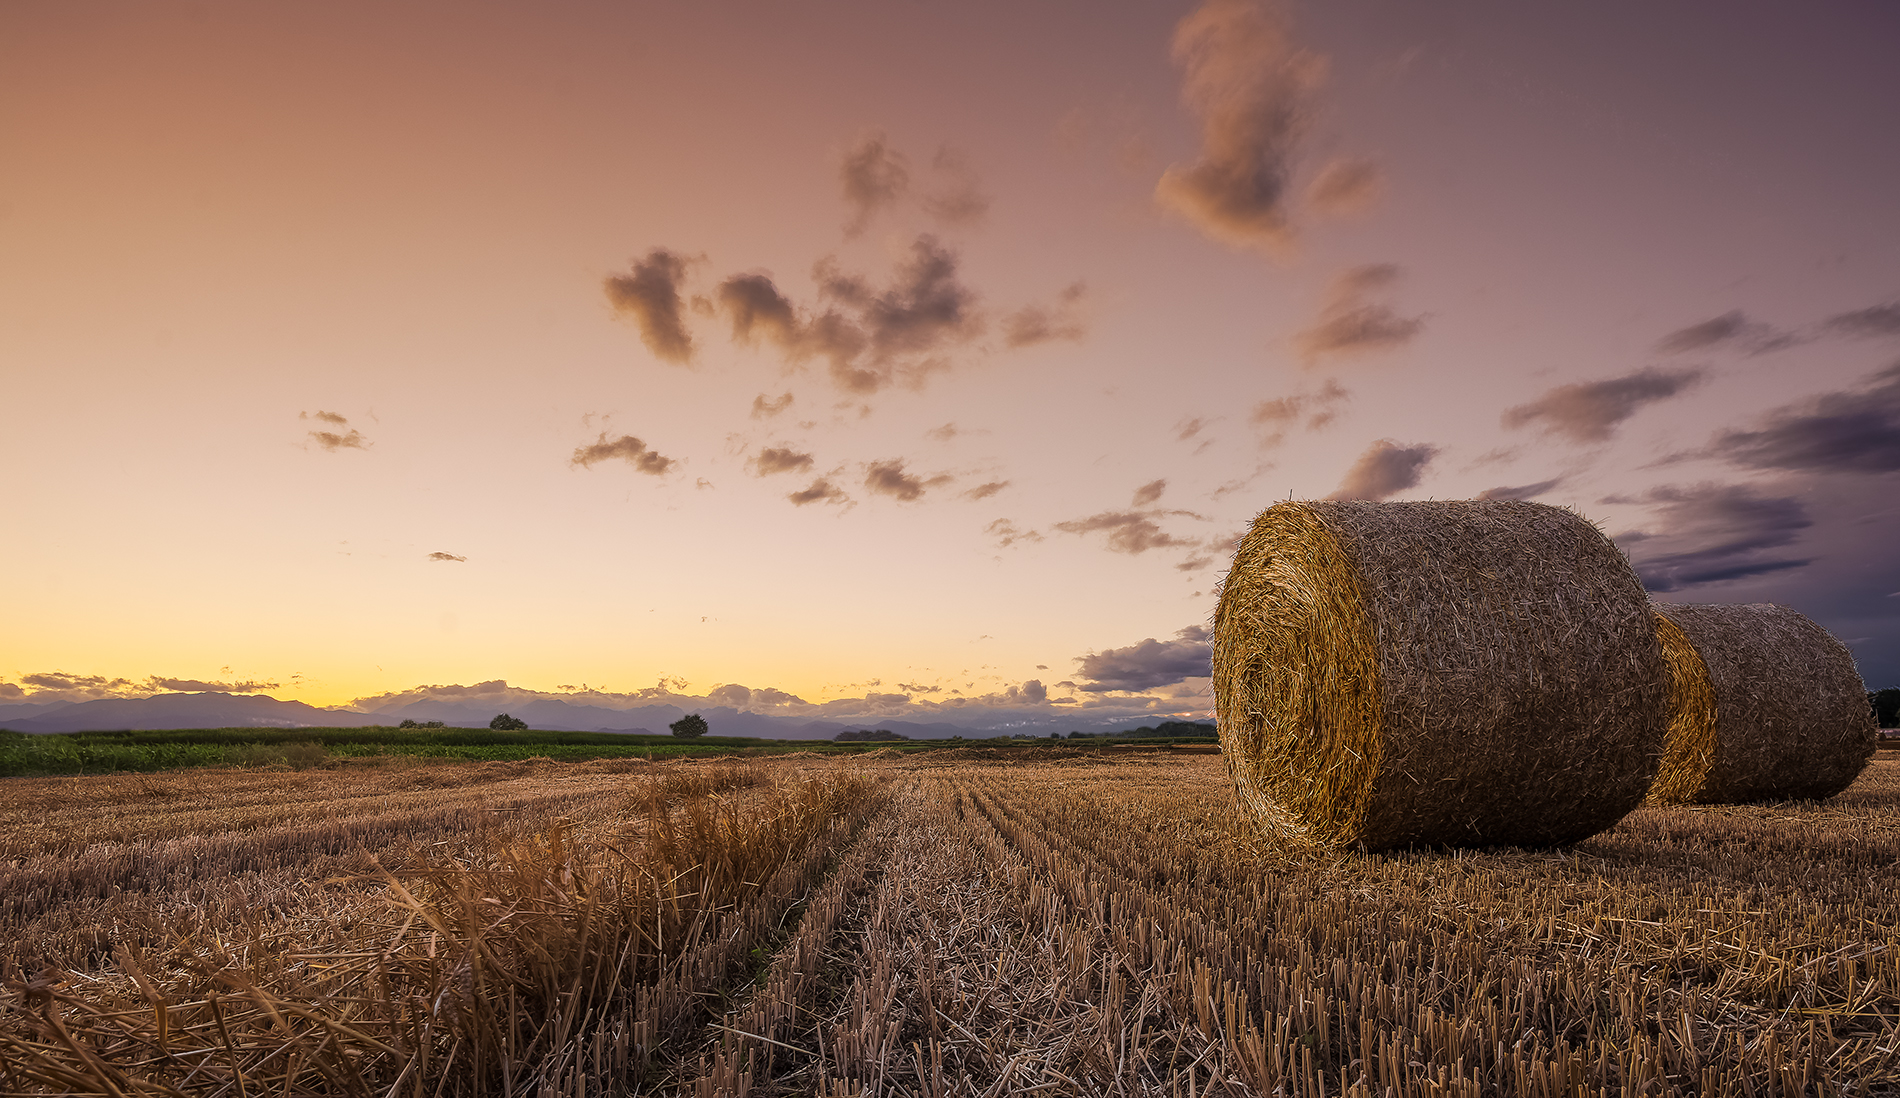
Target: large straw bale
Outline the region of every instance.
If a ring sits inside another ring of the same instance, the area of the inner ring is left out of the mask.
[[[1238,793],[1268,832],[1292,841],[1381,849],[1420,845],[1553,845],[1580,840],[1613,824],[1642,801],[1654,776],[1664,738],[1667,679],[1646,595],[1623,555],[1590,522],[1564,509],[1519,501],[1371,502],[1282,502],[1261,513],[1242,540],[1218,600],[1213,645],[1213,680],[1220,737]]]
[[[1859,775],[1875,751],[1877,732],[1851,653],[1824,628],[1793,609],[1773,604],[1656,606],[1656,626],[1670,672],[1669,724],[1662,763],[1649,797],[1659,803],[1711,804],[1784,799],[1822,799],[1842,791]]]

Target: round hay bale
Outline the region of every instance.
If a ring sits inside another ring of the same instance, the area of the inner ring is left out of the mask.
[[[1420,845],[1552,845],[1577,841],[1610,826],[1643,801],[1657,768],[1665,729],[1666,674],[1645,591],[1623,555],[1590,522],[1567,510],[1520,501],[1373,502],[1329,501],[1279,503],[1260,514],[1241,542],[1221,590],[1213,637],[1213,684],[1221,745],[1239,795],[1267,832],[1295,841],[1375,850]]]
[[[1669,723],[1662,762],[1649,799],[1663,804],[1710,804],[1831,797],[1851,784],[1874,754],[1877,732],[1862,683],[1849,650],[1820,625],[1792,609],[1771,604],[1656,606],[1656,627],[1670,672]]]

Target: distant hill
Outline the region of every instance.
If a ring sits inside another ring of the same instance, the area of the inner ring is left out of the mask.
[[[161,694],[141,699],[106,699],[62,705],[32,717],[0,720],[0,727],[22,732],[53,733],[85,731],[142,730],[231,727],[352,727],[380,723],[377,717],[355,711],[317,708],[300,702],[278,700],[267,696],[209,692]]]

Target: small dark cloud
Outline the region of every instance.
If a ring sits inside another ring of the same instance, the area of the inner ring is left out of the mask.
[[[831,503],[839,503],[848,502],[849,496],[825,478],[819,478],[806,488],[789,494],[787,498],[795,505],[800,506],[818,502]]]
[[[845,202],[853,214],[844,229],[848,238],[860,235],[879,211],[896,203],[908,188],[910,177],[904,157],[889,146],[881,132],[872,132],[864,135],[846,155],[840,167],[840,178]]]
[[[1396,349],[1412,341],[1424,330],[1424,317],[1403,317],[1387,304],[1368,300],[1369,296],[1389,290],[1399,280],[1399,268],[1391,264],[1368,264],[1349,269],[1335,279],[1317,324],[1295,335],[1295,347],[1309,366],[1322,359]]]
[[[1505,410],[1500,420],[1506,428],[1516,428],[1539,422],[1549,431],[1567,436],[1579,443],[1608,441],[1617,426],[1647,405],[1676,396],[1702,379],[1705,372],[1699,369],[1668,370],[1649,368],[1621,377],[1595,382],[1564,385],[1552,389],[1534,401]]]
[[[433,562],[466,562],[467,557],[439,551],[428,554],[426,559]]]
[[[787,447],[767,447],[748,463],[756,476],[762,477],[785,472],[803,472],[812,468],[815,459],[813,454],[796,451]]]
[[[1827,319],[1823,324],[1826,329],[1836,334],[1860,337],[1876,337],[1900,335],[1900,302],[1896,302],[1838,314]]]
[[[1150,638],[1124,648],[1113,648],[1078,657],[1081,677],[1090,680],[1079,685],[1080,690],[1091,693],[1146,691],[1176,684],[1186,679],[1211,676],[1211,645],[1205,627],[1191,626],[1178,632],[1173,640],[1165,642]]]
[[[623,460],[640,472],[656,476],[663,476],[677,463],[675,459],[667,458],[648,448],[640,439],[626,434],[611,441],[603,431],[595,443],[576,448],[570,464],[586,467],[608,460]]]
[[[1142,508],[1159,500],[1165,492],[1168,481],[1164,478],[1150,482],[1138,488],[1133,495],[1131,505],[1136,508]]]
[[[777,288],[768,274],[756,273],[731,276],[719,285],[717,292],[720,307],[731,320],[733,341],[743,344],[754,344],[762,337],[786,349],[794,348],[799,338],[799,326],[795,306]]]
[[[1315,212],[1323,215],[1339,217],[1356,215],[1370,210],[1382,196],[1384,185],[1382,174],[1372,161],[1360,158],[1346,158],[1331,162],[1319,172],[1307,189],[1306,201]]]
[[[1010,348],[1019,348],[1057,340],[1080,341],[1086,337],[1086,327],[1078,315],[1086,296],[1085,284],[1078,282],[1064,289],[1053,306],[1030,305],[1005,316],[1002,322],[1005,341]]]
[[[926,437],[938,442],[948,442],[962,433],[953,422],[933,428],[926,432]]]
[[[960,494],[965,498],[973,500],[980,500],[989,498],[1009,487],[1012,482],[1008,481],[990,481],[972,488]]]
[[[794,402],[793,394],[787,391],[776,398],[769,399],[763,394],[757,395],[752,405],[751,416],[756,419],[765,419],[774,417],[787,410]]]
[[[1154,192],[1159,204],[1185,217],[1209,238],[1231,245],[1285,254],[1292,250],[1293,236],[1287,193],[1297,142],[1307,123],[1307,100],[1324,76],[1324,61],[1294,43],[1283,7],[1247,0],[1208,0],[1177,24],[1172,53],[1184,70],[1182,98],[1201,121],[1201,150],[1195,163],[1169,166]]]
[[[1900,470],[1900,363],[1874,374],[1860,391],[1828,393],[1772,411],[1759,429],[1721,432],[1710,447],[1713,453],[1735,464],[1752,468],[1794,471],[1884,473]]]
[[[932,483],[940,483],[943,478],[934,478],[929,482],[905,471],[905,461],[900,459],[868,463],[863,484],[871,493],[889,495],[901,501],[909,502],[920,499]]]
[[[1690,487],[1663,486],[1650,491],[1638,501],[1652,505],[1658,521],[1654,529],[1630,531],[1613,539],[1631,555],[1632,562],[1648,591],[1667,592],[1800,568],[1812,562],[1810,558],[1792,558],[1770,552],[1793,544],[1812,523],[1802,502],[1795,497],[1768,497],[1749,486],[1703,484]]]
[[[1425,468],[1439,450],[1431,445],[1400,446],[1390,440],[1380,440],[1364,452],[1349,472],[1337,491],[1327,498],[1338,500],[1380,500],[1414,487],[1420,482]]]
[[[1750,320],[1739,309],[1720,316],[1676,330],[1657,342],[1657,350],[1666,354],[1682,354],[1719,347],[1732,347],[1756,354],[1782,349],[1805,341],[1802,336]]]
[[[653,248],[644,259],[634,261],[631,275],[610,275],[603,284],[609,302],[617,312],[631,315],[637,323],[642,341],[657,358],[675,364],[690,364],[696,349],[684,323],[682,299],[679,288],[686,271],[686,259],[664,248]]]
[[[985,533],[997,538],[998,547],[1007,548],[1019,541],[1036,542],[1043,540],[1043,535],[1034,530],[1025,530],[1018,528],[1010,519],[998,519],[985,526]]]
[[[926,233],[913,242],[909,259],[900,265],[890,286],[875,291],[863,277],[844,273],[830,260],[821,261],[813,270],[822,297],[839,305],[818,316],[801,332],[797,356],[817,355],[829,359],[831,380],[846,392],[870,395],[890,384],[900,374],[915,382],[946,365],[940,353],[975,336],[983,326],[975,308],[976,296],[958,277],[958,257]]]
[[[347,426],[348,420],[344,415],[322,410],[310,414],[310,418],[340,426]]]
[[[20,682],[39,691],[74,692],[119,692],[134,685],[125,678],[108,678],[97,675],[78,675],[57,671],[49,673],[31,673],[21,676]]]
[[[1476,498],[1483,500],[1530,500],[1546,493],[1563,483],[1564,476],[1526,485],[1507,487],[1496,487],[1482,491]]]
[[[1314,431],[1326,426],[1336,419],[1341,405],[1350,399],[1350,393],[1331,379],[1316,393],[1302,393],[1291,396],[1261,401],[1250,412],[1249,421],[1262,431],[1260,443],[1265,448],[1279,445],[1293,426],[1303,420],[1306,431]]]
[[[1187,441],[1191,440],[1203,432],[1214,421],[1201,417],[1192,417],[1184,419],[1175,425],[1176,438],[1180,441]]]
[[[1152,549],[1182,547],[1192,548],[1198,544],[1195,540],[1180,538],[1165,532],[1155,520],[1159,517],[1185,512],[1144,511],[1132,510],[1123,512],[1104,512],[1082,519],[1056,523],[1055,528],[1066,533],[1081,535],[1100,532],[1105,534],[1107,547],[1115,552],[1137,555]]]
[[[327,451],[335,451],[343,449],[367,449],[371,444],[359,431],[352,429],[345,433],[322,431],[312,431],[308,433],[310,439]]]

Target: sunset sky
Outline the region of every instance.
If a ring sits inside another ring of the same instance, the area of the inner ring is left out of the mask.
[[[1082,723],[1208,710],[1204,633],[1233,539],[1262,507],[1286,498],[1529,498],[1579,509],[1619,540],[1659,599],[1790,604],[1851,644],[1870,689],[1900,682],[1900,18],[1886,1],[1528,4],[1500,0],[1147,3],[1038,2],[58,3],[0,2],[0,515],[0,703],[226,688],[333,706],[489,684],[495,697],[582,694],[594,704],[713,699],[764,712],[991,724],[1067,712]]]

